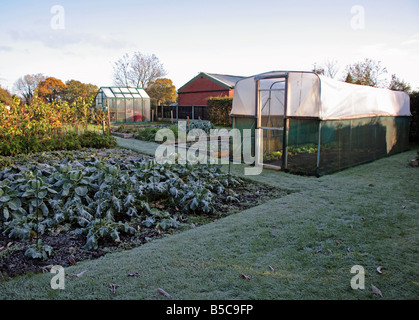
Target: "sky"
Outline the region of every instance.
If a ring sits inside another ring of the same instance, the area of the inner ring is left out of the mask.
[[[274,70],[312,70],[314,65],[323,65],[328,60],[336,60],[340,72],[336,77],[342,79],[346,65],[368,58],[381,61],[381,65],[387,68],[389,79],[393,73],[411,85],[413,89],[419,89],[419,0],[382,1],[342,0],[292,1],[274,0],[206,0],[137,0],[100,1],[60,0],[46,1],[0,0],[0,85],[15,94],[14,84],[17,79],[27,74],[40,73],[60,79],[64,82],[72,79],[101,86],[113,85],[113,64],[126,53],[140,52],[157,56],[167,72],[177,89],[201,72],[248,76]]]

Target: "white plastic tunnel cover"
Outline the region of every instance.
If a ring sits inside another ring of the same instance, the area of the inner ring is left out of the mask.
[[[256,97],[258,88],[260,93],[261,114],[265,115],[268,109],[263,106],[270,106],[269,115],[283,115],[285,110],[288,117],[312,117],[324,120],[350,119],[377,116],[411,116],[409,96],[403,92],[346,83],[318,75],[312,72],[276,71],[257,75],[240,80],[236,83],[231,114],[233,116],[257,116]],[[287,105],[285,109],[282,102],[284,98],[285,82],[280,80],[287,76]],[[260,88],[256,86],[258,80]],[[270,104],[266,103],[270,98]]]

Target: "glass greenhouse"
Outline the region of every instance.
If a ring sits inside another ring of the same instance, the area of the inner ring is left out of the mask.
[[[110,118],[112,123],[130,123],[150,121],[150,98],[142,88],[126,87],[101,87],[98,92],[95,99],[97,109],[98,108],[102,108],[106,111],[109,106]]]
[[[286,171],[311,175],[322,175],[380,158],[384,156],[407,150],[409,146],[410,99],[406,93],[341,82],[310,72],[274,71],[246,78],[236,83],[231,114],[234,128],[241,130],[240,139],[233,139],[234,149],[242,153],[248,145],[252,150],[247,152],[255,159],[256,163]],[[246,128],[252,133],[246,137],[244,133]]]

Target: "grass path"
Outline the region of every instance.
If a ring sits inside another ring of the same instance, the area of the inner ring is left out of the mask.
[[[371,284],[380,289],[384,299],[419,299],[419,196],[417,190],[419,178],[419,169],[406,165],[417,151],[413,150],[319,178],[298,176],[265,169],[261,175],[248,178],[294,192],[289,195],[200,227],[156,240],[134,249],[111,254],[96,260],[82,262],[65,270],[68,274],[75,274],[88,270],[81,278],[66,278],[64,291],[50,289],[51,274],[25,275],[8,282],[0,282],[0,299],[167,299],[156,291],[160,287],[177,299],[382,299],[371,290]],[[350,285],[351,277],[350,268],[355,265],[362,265],[365,270],[365,290],[353,290]],[[117,139],[121,146],[152,155],[157,145],[151,143],[135,143],[129,140]],[[235,164],[231,166],[234,174],[243,175],[244,166]],[[109,282],[118,284],[117,295],[112,295],[108,289]],[[128,277],[129,273],[139,272],[143,277]],[[376,269],[379,265],[385,267],[382,275]],[[241,279],[241,274],[248,276],[250,280]]]

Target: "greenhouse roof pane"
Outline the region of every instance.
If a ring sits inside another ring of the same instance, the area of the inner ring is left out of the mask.
[[[138,88],[138,92],[140,93],[143,98],[149,98],[148,94],[145,92],[145,90]]]
[[[104,96],[103,98],[111,98],[132,99],[137,99],[150,98],[144,89],[140,88],[130,87],[101,87],[100,90]],[[97,95],[96,99],[100,99],[99,95]]]
[[[110,89],[108,88],[102,88],[104,94],[108,97],[113,98],[114,96],[114,95]]]

